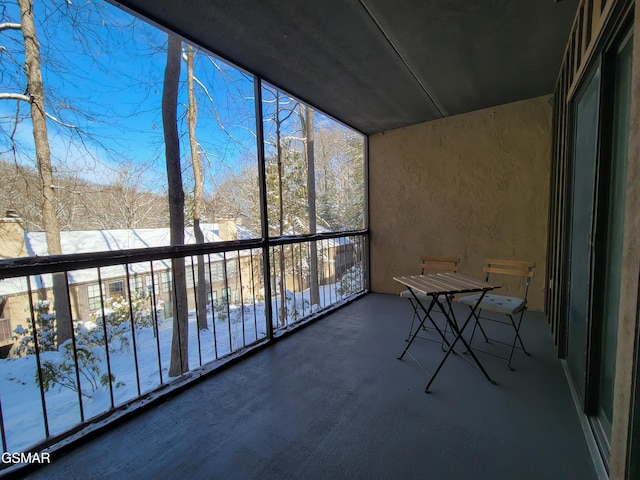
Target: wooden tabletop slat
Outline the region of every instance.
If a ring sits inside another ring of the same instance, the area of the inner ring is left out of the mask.
[[[445,294],[466,293],[476,291],[487,291],[496,288],[496,286],[455,273],[448,272],[446,273],[440,273],[424,275],[414,275],[410,276],[394,277],[395,280],[418,292],[428,295],[438,295]]]

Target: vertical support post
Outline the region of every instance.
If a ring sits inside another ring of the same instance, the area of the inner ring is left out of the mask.
[[[363,226],[366,232],[363,237],[362,268],[364,282],[363,286],[365,291],[368,291],[370,287],[370,259],[369,236],[370,221],[369,204],[369,146],[368,137],[365,136],[364,141],[363,163],[364,173],[364,224]]]
[[[273,338],[273,331],[271,281],[271,274],[269,256],[269,237],[266,182],[264,140],[262,98],[261,79],[254,76],[254,90],[256,121],[256,134],[257,150],[258,172],[259,178],[262,244],[262,255],[264,278],[265,306],[265,326],[268,340]]]

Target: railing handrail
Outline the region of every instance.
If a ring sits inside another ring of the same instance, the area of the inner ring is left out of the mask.
[[[141,262],[236,251],[275,245],[283,245],[318,240],[365,235],[369,232],[365,230],[347,231],[298,235],[294,236],[273,237],[266,239],[237,240],[211,243],[153,247],[69,254],[17,258],[0,260],[0,279],[42,274],[62,272],[87,268],[93,268]]]

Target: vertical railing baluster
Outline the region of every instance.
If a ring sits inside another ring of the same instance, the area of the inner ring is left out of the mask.
[[[105,351],[107,363],[107,370],[109,381],[109,388],[111,407],[112,409],[114,406],[113,379],[110,362],[109,347],[109,343],[107,327],[107,321],[102,288],[101,270],[102,269],[98,268],[98,281],[100,286],[101,302],[101,309],[103,322],[103,327],[105,346]]]
[[[360,276],[359,271],[360,271],[358,259],[359,245],[359,239],[356,235],[352,237],[354,246],[353,255],[353,263],[354,277],[355,287],[358,293],[360,293],[361,287]]]
[[[301,300],[302,308],[302,316],[299,320],[305,317],[305,310],[304,303],[305,305],[304,290],[305,292],[304,284],[306,277],[304,274],[303,259],[302,247],[304,242],[298,242],[299,262],[299,275],[298,283],[300,287]]]
[[[297,305],[298,301],[297,296],[297,287],[300,281],[300,276],[298,271],[298,278],[296,281],[296,277],[297,263],[295,257],[296,243],[290,243],[291,255],[291,268],[292,272],[293,294],[293,308],[295,312],[292,316],[292,319],[295,319],[293,323],[298,320],[298,314]]]
[[[142,395],[141,394],[139,368],[137,350],[137,343],[136,334],[134,313],[133,308],[133,301],[131,293],[130,274],[129,268],[129,264],[125,264],[126,278],[125,277],[126,284],[130,318],[131,330],[132,343],[136,378],[136,383],[138,396]]]
[[[350,239],[352,247],[352,265],[351,269],[353,270],[353,285],[354,293],[359,292],[359,284],[357,272],[358,270],[357,257],[358,245],[357,241],[357,237],[352,235]]]
[[[281,322],[281,317],[285,317],[286,313],[282,313],[285,306],[281,304],[283,296],[281,290],[285,287],[281,279],[281,257],[283,254],[283,245],[274,246],[274,276],[276,287],[276,292],[275,303],[276,307],[275,314],[275,326],[278,330],[282,327]]]
[[[354,237],[350,236],[348,238],[351,251],[351,258],[350,262],[351,266],[349,267],[348,271],[353,273],[350,276],[350,287],[351,294],[356,293],[356,286],[355,282],[356,272],[355,252],[355,248]]]
[[[295,272],[296,268],[295,255],[295,244],[290,244],[291,258],[292,283],[293,287],[293,309],[295,313],[291,314],[288,311],[287,320],[287,324],[289,324],[289,319],[297,319],[297,314],[296,289],[296,276]],[[286,283],[286,261],[285,263],[285,285]]]
[[[280,288],[284,290],[279,296],[280,302],[284,304],[281,307],[281,312],[279,312],[283,317],[283,325],[281,326],[286,326],[288,323],[288,319],[289,311],[288,313],[287,294],[287,285],[286,270],[287,272],[286,263],[286,259],[284,245],[280,245],[280,254],[283,260],[280,266],[281,270],[278,275],[282,276],[282,280]]]
[[[0,397],[0,437],[2,449],[2,453],[6,452],[7,450],[7,445],[5,429],[4,421],[4,417],[2,405],[1,396]]]
[[[253,256],[254,254],[254,249],[251,249],[250,252],[251,277],[251,292],[253,304],[254,329],[255,336],[255,340],[258,341],[257,322],[256,296],[255,293],[255,277]]]
[[[330,305],[334,305],[335,283],[335,277],[334,273],[335,267],[336,252],[335,239],[331,238],[333,239],[328,239],[330,252],[329,261],[329,268],[330,286],[329,291],[330,301]]]
[[[325,308],[327,307],[326,300],[326,288],[325,263],[324,265],[325,257],[325,240],[321,240],[320,244],[320,248],[321,270],[322,274],[321,275],[322,293],[323,303],[322,307]]]
[[[302,317],[299,318],[305,318],[305,310],[304,303],[305,305],[304,298],[305,300],[304,294],[305,288],[304,288],[306,276],[304,273],[304,269],[303,254],[302,250],[303,244],[306,244],[308,242],[298,242],[299,262],[299,275],[298,284],[300,288],[300,302],[302,305]]]
[[[276,288],[274,288],[276,296],[275,300],[272,305],[272,327],[278,328],[280,315],[280,310],[278,306],[280,299],[280,283],[279,278],[277,274],[276,268],[279,268],[279,258],[276,262],[276,250],[279,246],[271,247],[273,261],[271,262],[273,265],[273,274],[272,278]],[[273,325],[274,321],[276,325]]]
[[[230,302],[230,293],[228,283],[228,276],[227,261],[226,252],[223,252],[223,266],[224,288],[224,296],[226,305],[227,315],[227,322],[229,337],[230,354],[233,351],[232,332],[231,325]]]
[[[217,341],[215,317],[215,300],[213,296],[213,280],[211,262],[211,254],[207,254],[208,263],[209,283],[209,290],[211,301],[212,330],[213,334],[213,340],[214,354],[216,359],[218,359]]]
[[[237,266],[238,276],[240,288],[240,297],[242,329],[242,347],[246,346],[245,324],[244,305],[244,300],[242,280],[242,266],[241,262],[240,249],[237,252]]]
[[[152,295],[153,315],[155,333],[156,347],[158,363],[158,370],[160,385],[164,384],[162,373],[162,363],[161,354],[160,337],[160,333],[157,315],[158,310],[157,305],[156,291],[155,276],[153,261],[150,261],[151,294]]]
[[[199,366],[203,366],[202,357],[202,353],[200,332],[199,323],[201,313],[198,308],[199,303],[198,292],[198,288],[196,288],[196,268],[199,268],[199,265],[196,267],[194,263],[194,256],[190,256],[191,269],[192,279],[193,288],[192,288],[194,299],[195,308],[196,316],[196,333],[198,352]],[[199,262],[202,257],[198,257],[197,261]]]
[[[358,248],[357,252],[356,261],[358,264],[358,270],[359,274],[358,278],[359,284],[359,293],[363,291],[364,287],[364,282],[363,284],[362,277],[363,269],[361,264],[362,260],[361,261],[362,255],[362,240],[360,236],[357,236],[357,248]]]
[[[332,282],[335,301],[336,303],[339,301],[337,287],[337,272],[338,260],[340,253],[340,244],[335,237],[332,240],[334,244],[334,251],[332,264],[333,268]]]
[[[80,411],[81,421],[84,421],[84,411],[82,397],[82,392],[80,372],[78,360],[77,344],[76,339],[75,330],[73,327],[73,321],[72,323],[72,332],[71,336],[73,353],[74,353],[74,361],[76,373],[76,381],[79,407]],[[69,292],[67,272],[65,272],[65,282],[66,286],[67,296],[69,296]],[[101,302],[103,301],[102,296],[101,283],[99,279]],[[98,271],[99,274],[99,268]]]
[[[31,285],[31,276],[26,277],[27,282],[28,298],[31,319],[34,348],[36,359],[36,364],[40,390],[41,403],[42,407],[45,432],[45,436],[47,439],[50,435],[46,402],[46,398],[43,386],[43,376],[40,357],[40,350],[37,333],[38,333],[33,302],[33,293]],[[80,402],[81,420],[84,420],[82,405]]]
[[[335,256],[335,250],[334,239],[327,239],[328,245],[327,253],[328,273],[328,277],[329,305],[333,305],[334,301],[333,296],[333,291],[334,287],[333,283],[334,281],[333,272],[333,268]]]
[[[308,284],[306,289],[309,290],[309,314],[311,311],[311,302],[310,287],[312,282],[310,280],[310,263],[309,252],[310,242],[300,242],[299,246],[300,256],[300,264],[301,284],[302,304],[303,316],[302,314],[303,319],[307,314],[305,310],[305,299],[304,294],[305,288],[305,280]],[[306,262],[309,271],[309,275],[304,275],[304,263]],[[303,263],[303,245],[305,246],[304,250],[306,251],[305,260]]]

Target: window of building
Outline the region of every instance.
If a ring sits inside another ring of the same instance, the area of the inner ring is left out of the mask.
[[[224,281],[224,274],[223,263],[218,261],[219,262],[212,263],[211,266],[211,278],[213,282],[219,282]]]
[[[149,274],[148,273],[145,277],[145,285],[147,290],[149,294],[156,293],[160,293],[160,285],[159,281],[158,274],[154,274],[153,277]]]
[[[213,290],[212,292],[208,294],[208,302],[211,303],[215,303],[217,299],[217,291]]]
[[[185,268],[185,272],[186,282],[187,288],[191,289],[194,288],[194,274],[197,274],[197,267],[194,271],[194,268],[190,266]]]
[[[13,333],[11,327],[11,320],[8,318],[0,318],[0,341],[2,341],[11,340]]]
[[[87,286],[88,301],[89,311],[95,311],[100,309],[102,305],[100,288],[98,284],[93,284]]]
[[[125,297],[125,284],[124,280],[118,280],[120,281],[109,282],[109,293],[111,298],[121,298]]]
[[[135,276],[137,277],[133,277],[132,281],[131,281],[133,289],[135,292],[141,295],[144,294],[144,280],[142,276]]]
[[[161,273],[161,278],[162,292],[165,293],[171,293],[173,289],[172,288],[172,276],[171,271],[166,271]]]

